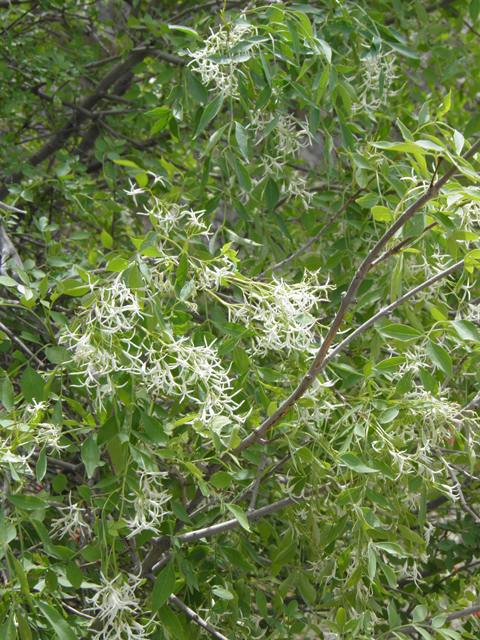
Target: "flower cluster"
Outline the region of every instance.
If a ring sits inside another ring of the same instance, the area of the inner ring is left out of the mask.
[[[211,35],[205,42],[205,46],[194,52],[188,51],[192,61],[188,64],[201,74],[202,80],[205,85],[213,81],[218,89],[223,92],[225,97],[238,95],[238,82],[235,72],[238,64],[248,58],[251,54],[234,53],[230,52],[233,47],[242,41],[256,34],[256,29],[244,21],[239,21],[221,26],[217,32],[212,31]]]
[[[315,354],[317,349],[316,325],[318,321],[314,313],[320,303],[327,301],[326,295],[331,285],[318,283],[318,273],[306,273],[301,283],[288,284],[281,279],[268,283],[250,283],[248,289],[244,290],[246,302],[242,304],[232,305],[229,310],[230,318],[233,322],[238,322],[255,329],[255,337],[251,352],[255,354],[266,354],[270,349],[287,352],[298,351]],[[238,286],[243,286],[239,281]]]
[[[362,81],[363,89],[359,96],[359,102],[352,105],[352,112],[363,112],[372,113],[380,107],[388,102],[389,97],[396,93],[392,90],[392,86],[397,77],[395,74],[395,56],[391,53],[386,54],[379,54],[364,61],[362,71]]]
[[[135,590],[142,582],[139,578],[130,575],[128,580],[123,574],[118,574],[114,579],[108,580],[102,573],[102,585],[98,586],[93,596],[86,600],[93,606],[89,607],[103,623],[103,629],[96,632],[104,640],[144,640],[150,635],[145,625],[138,622],[138,617],[142,612],[139,602],[135,594]]]
[[[287,114],[280,114],[278,122],[272,133],[273,141],[270,146],[262,155],[262,163],[264,176],[271,176],[277,180],[285,174],[287,162],[298,155],[300,149],[311,145],[312,137],[307,124],[300,123],[294,118]],[[291,170],[288,176],[288,180],[283,181],[281,189],[283,195],[288,198],[299,197],[307,208],[313,196],[307,189],[307,181],[297,171]],[[253,117],[251,127],[257,136],[261,136],[262,132],[274,118],[275,114],[271,112],[264,112],[260,110]]]
[[[128,524],[131,533],[127,537],[132,537],[145,530],[150,530],[158,533],[160,525],[166,512],[164,506],[171,498],[171,494],[162,488],[161,482],[158,481],[166,475],[164,472],[155,472],[143,470],[138,470],[137,474],[139,482],[138,492],[133,501],[133,509],[135,516]]]
[[[92,531],[87,513],[84,507],[79,503],[72,503],[72,496],[70,492],[69,497],[69,504],[62,507],[57,507],[64,515],[61,517],[53,519],[51,532],[54,534],[58,533],[60,537],[68,536],[75,539],[79,534],[84,538],[89,539],[91,535]]]

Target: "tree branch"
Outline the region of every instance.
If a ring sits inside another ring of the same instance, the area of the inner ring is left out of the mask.
[[[84,99],[73,114],[55,135],[36,152],[29,157],[25,163],[35,167],[60,149],[88,118],[87,113],[92,110],[114,84],[127,74],[140,62],[147,56],[148,49],[143,50],[130,52],[125,61],[117,63],[96,86],[91,94]],[[0,188],[0,201],[8,195],[8,185],[19,183],[24,177],[23,171],[18,171],[9,176]]]
[[[317,494],[323,494],[331,487],[331,483],[327,483],[314,491],[305,492],[300,495],[286,498],[246,514],[248,521],[255,521],[277,511]],[[214,536],[236,528],[240,526],[240,522],[236,518],[228,521],[213,525],[194,531],[186,533],[176,537],[179,542],[188,544],[202,538]],[[167,564],[165,558],[157,564],[157,562],[161,555],[167,551],[171,544],[171,539],[168,535],[153,541],[154,547],[149,551],[142,564],[142,576],[148,575],[154,566],[156,569]]]
[[[407,209],[384,234],[362,263],[354,277],[348,290],[343,297],[340,307],[322,344],[309,370],[297,387],[282,405],[257,428],[250,433],[231,453],[236,456],[256,442],[272,427],[279,422],[288,414],[290,410],[311,386],[321,370],[327,353],[337,333],[350,306],[355,300],[356,292],[368,273],[372,264],[389,241],[405,223],[415,215],[423,206],[437,195],[441,189],[457,172],[457,168],[454,164],[435,184],[431,186],[413,203]],[[468,160],[474,156],[480,148],[480,139],[463,156],[463,160]],[[463,261],[458,267],[463,266]]]
[[[309,491],[297,496],[291,496],[246,514],[248,521],[256,521],[270,514],[306,499],[310,497],[314,494],[324,494],[331,485],[329,483],[322,486],[315,491]],[[241,525],[237,519],[233,519],[228,521],[207,527],[178,536],[178,540],[183,543],[190,543],[202,538],[214,536],[236,528]]]

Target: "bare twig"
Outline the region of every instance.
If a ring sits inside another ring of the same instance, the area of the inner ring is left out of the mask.
[[[204,629],[211,635],[219,640],[228,640],[226,637],[215,629],[208,623],[198,616],[198,614],[191,609],[176,597],[175,595],[171,594],[169,597],[170,602],[175,606],[182,611],[191,619],[197,624]]]
[[[463,508],[474,520],[476,524],[480,524],[480,515],[473,508],[469,506],[464,497],[461,485],[454,471],[449,464],[445,461],[443,457],[439,455],[439,456],[446,466],[448,470],[450,476],[453,482],[458,493],[459,499],[461,504]]]
[[[398,627],[395,631],[404,634],[409,635],[418,633],[418,626],[430,633],[435,633],[435,628],[433,627],[431,622],[428,623],[420,623],[416,625],[407,625],[402,627]],[[480,604],[475,606],[447,615],[446,622],[450,622],[454,620],[473,615],[480,612]],[[390,633],[386,636],[381,636],[379,637],[390,638],[399,637],[392,633]]]
[[[263,471],[265,467],[266,459],[264,451],[262,451],[261,456],[260,463],[258,467],[257,475],[254,487],[253,488],[250,504],[247,511],[247,515],[253,512],[255,507],[257,497],[262,477]]]
[[[321,237],[338,218],[349,205],[356,200],[364,188],[361,188],[354,193],[330,219],[322,228],[318,233],[294,253],[272,267],[270,267],[257,276],[257,280],[264,278],[266,273],[276,271],[288,264],[311,247],[314,243],[318,241]]]
[[[246,514],[248,521],[255,521],[293,504],[296,504],[310,497],[314,494],[325,493],[331,485],[328,483],[320,487],[315,491],[304,492],[302,495],[291,496]],[[236,528],[241,525],[237,519],[233,519],[228,521],[207,527],[178,536],[179,541],[185,543],[190,543],[205,537],[210,537]]]
[[[44,364],[36,355],[32,353],[24,343],[18,338],[4,325],[0,321],[0,329],[8,336],[10,340],[16,343],[29,357],[31,359],[38,365],[43,368]]]
[[[346,338],[336,347],[329,354],[324,360],[321,366],[322,369],[355,338],[379,320],[391,314],[397,308],[403,304],[407,300],[413,297],[418,293],[431,286],[440,280],[450,275],[464,266],[464,261],[462,260],[441,272],[410,291],[390,305],[382,309],[374,316],[359,327]]]
[[[25,210],[19,209],[13,206],[0,202],[0,209],[2,209],[8,212],[20,213],[24,215],[28,214]]]
[[[420,239],[422,235],[439,223],[433,222],[425,227],[425,228],[421,235],[417,237],[408,237],[384,253],[372,263],[370,268],[373,268],[386,259],[392,255],[399,253],[403,248],[405,246],[409,244],[413,241]]]

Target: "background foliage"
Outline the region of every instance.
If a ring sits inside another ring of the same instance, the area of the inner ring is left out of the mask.
[[[480,345],[479,325],[480,192],[478,188],[479,2],[341,2],[322,0],[301,3],[140,1],[1,1],[1,199],[0,464],[2,479],[0,640],[103,638],[371,638],[477,638],[479,429],[478,425]]]

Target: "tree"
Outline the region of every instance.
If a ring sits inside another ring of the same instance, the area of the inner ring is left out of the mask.
[[[478,2],[298,2],[105,2],[8,0],[2,7],[1,206],[1,467],[4,496],[0,525],[3,589],[0,610],[0,640],[192,638],[477,638],[479,484],[479,261],[480,191],[478,187]]]

